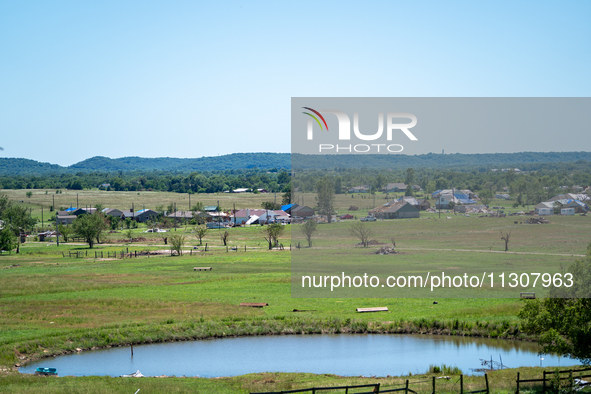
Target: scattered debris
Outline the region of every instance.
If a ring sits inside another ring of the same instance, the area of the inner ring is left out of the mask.
[[[376,254],[383,255],[396,254],[400,253],[393,248],[394,247],[384,246],[374,253]]]
[[[268,306],[268,303],[240,303],[240,306],[243,307],[252,307],[261,308],[265,306]]]
[[[136,372],[128,375],[122,375],[119,377],[133,377],[135,378],[144,377],[144,376],[138,369]]]
[[[533,217],[524,222],[524,223],[529,224],[548,224],[549,222],[548,220],[543,217],[539,216],[541,217]]]
[[[387,307],[372,307],[368,308],[356,308],[356,312],[387,312],[389,311]]]

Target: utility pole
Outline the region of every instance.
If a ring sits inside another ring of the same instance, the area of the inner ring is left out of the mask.
[[[42,218],[41,222],[41,226],[43,229],[43,207],[41,207],[42,215],[41,214]]]
[[[78,196],[78,192],[77,195],[77,207],[75,208],[79,208],[79,203]]]
[[[177,230],[177,214],[176,201],[174,204],[174,213],[175,229],[175,233]]]
[[[56,211],[55,221],[56,231],[56,239],[57,245],[59,248],[59,237],[58,220],[58,216]]]

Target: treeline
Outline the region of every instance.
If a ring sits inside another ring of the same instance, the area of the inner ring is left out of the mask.
[[[332,170],[314,170],[295,172],[291,185],[300,192],[315,192],[320,179],[330,179],[334,187],[336,194],[345,193],[352,187],[364,185],[369,185],[373,191],[380,191],[389,183],[404,183],[408,185],[418,185],[425,191],[429,193],[442,189],[468,189],[478,193],[483,193],[489,195],[497,193],[508,193],[521,204],[536,204],[556,195],[571,191],[573,186],[588,187],[591,183],[591,162],[581,161],[571,163],[549,163],[522,165],[519,172],[512,169],[505,171],[499,168],[496,172],[486,168],[455,170],[451,170],[432,168],[414,168],[410,167],[403,170],[377,170],[336,168]],[[410,187],[407,194],[412,194]]]
[[[0,175],[39,175],[60,174],[91,173],[95,172],[104,173],[133,172],[139,171],[144,172],[160,171],[187,174],[194,172],[206,172],[230,170],[262,168],[266,169],[270,168],[289,169],[291,165],[291,157],[289,153],[237,153],[222,156],[195,158],[156,158],[126,157],[114,159],[99,156],[93,157],[67,167],[20,158],[0,158]]]
[[[77,190],[101,188],[106,190],[123,191],[164,191],[182,193],[211,193],[229,191],[239,188],[260,189],[265,189],[271,192],[282,192],[290,182],[290,175],[285,171],[274,168],[269,170],[232,170],[212,172],[191,173],[187,175],[183,175],[166,172],[136,172],[104,173],[96,172],[92,173],[62,174],[58,175],[54,174],[42,176],[31,175],[11,176],[0,176],[0,189],[64,189]]]
[[[282,153],[240,153],[210,157],[194,158],[156,158],[126,157],[114,159],[99,156],[90,158],[67,167],[25,159],[11,158],[0,158],[0,175],[4,176],[69,174],[86,173],[167,172],[186,175],[195,172],[213,172],[231,170],[279,168],[287,170],[292,169],[296,171],[320,169],[346,168],[351,169],[380,169],[403,170],[410,167],[415,168],[463,169],[479,167],[484,169],[538,165],[545,163],[560,163],[582,161],[591,161],[591,152],[521,152],[517,153],[472,154],[426,154],[416,155],[394,154],[368,154],[309,155]]]

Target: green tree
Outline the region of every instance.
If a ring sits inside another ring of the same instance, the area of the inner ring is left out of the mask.
[[[332,213],[335,211],[334,206],[334,187],[333,183],[331,179],[327,177],[324,177],[317,181],[316,185],[317,195],[316,199],[319,209],[319,213],[327,216],[327,222],[331,224],[332,217]]]
[[[284,205],[291,204],[292,193],[291,186],[291,182],[283,189],[282,202]]]
[[[0,231],[0,250],[12,252],[12,250],[18,246],[18,242],[17,238],[13,232],[10,228],[6,227]]]
[[[273,246],[278,244],[278,239],[282,234],[284,230],[284,226],[278,223],[274,223],[265,227],[263,230],[264,234],[268,236],[263,238],[268,242],[269,251],[273,248]]]
[[[281,205],[273,202],[263,202],[261,205],[263,209],[268,210],[279,210],[281,209]]]
[[[555,353],[568,357],[577,359],[585,365],[591,365],[591,242],[588,247],[586,257],[575,262],[561,275],[564,281],[566,273],[572,274],[573,284],[569,287],[559,285],[556,274],[551,277],[553,286],[550,290],[548,298],[528,300],[518,315],[522,320],[522,330],[527,333],[535,335],[544,353]]]
[[[220,238],[223,244],[223,246],[227,246],[227,243],[229,239],[230,234],[227,230],[222,233],[220,233]]]
[[[199,244],[202,245],[202,240],[205,236],[208,230],[206,226],[199,226],[195,228],[196,236],[197,236],[199,240]]]
[[[33,191],[27,191],[26,194],[27,198],[31,198],[33,193],[31,192]]]
[[[479,196],[480,199],[483,204],[488,206],[492,200],[494,196],[493,191],[490,189],[487,188],[480,191]]]
[[[100,238],[101,234],[107,227],[103,216],[99,214],[81,215],[72,223],[74,232],[76,236],[84,239],[88,243],[90,248],[92,248],[96,241],[100,242]]]
[[[177,255],[182,256],[182,247],[184,246],[186,238],[184,235],[180,234],[174,234],[176,235],[171,235],[170,238],[171,244],[170,242],[171,254],[176,251]]]
[[[300,229],[302,233],[306,238],[308,242],[308,247],[312,247],[312,238],[313,234],[317,231],[317,223],[316,221],[312,219],[308,219],[303,225],[301,225]]]
[[[411,167],[412,168],[407,168],[406,173],[405,180],[405,184],[408,186],[406,187],[410,187],[413,185],[415,178],[415,170]]]
[[[58,227],[59,235],[61,235],[63,239],[63,242],[68,242],[68,241],[71,237],[74,231],[72,226],[65,225],[63,224],[59,224]]]
[[[201,202],[196,202],[191,209],[194,213],[198,212],[202,212],[204,209],[204,204]]]
[[[386,186],[387,182],[387,178],[382,174],[381,173],[377,175],[374,182],[375,190],[378,191],[382,191],[382,189]]]

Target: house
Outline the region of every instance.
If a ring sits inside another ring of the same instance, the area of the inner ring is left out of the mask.
[[[586,213],[589,209],[587,205],[581,201],[577,200],[569,199],[560,199],[554,201],[554,206],[557,210],[558,208],[562,209],[566,209],[569,208],[573,209],[575,213]]]
[[[142,210],[135,212],[128,210],[121,211],[123,219],[130,218],[133,220],[144,223],[148,220],[152,220],[159,216],[157,212],[150,209],[142,209]]]
[[[245,188],[237,188],[239,189],[235,189],[231,192],[234,193],[245,193],[249,191],[251,189]]]
[[[567,194],[564,194],[558,195],[548,200],[550,201],[554,201],[564,199],[569,199],[576,200],[584,202],[584,201],[591,200],[591,198],[589,195],[585,194],[565,193]]]
[[[423,190],[420,185],[412,185],[412,189],[415,191],[421,191]]]
[[[102,213],[106,216],[118,217],[121,218],[123,214],[123,212],[117,209],[110,208],[106,208],[102,210]]]
[[[454,195],[457,197],[455,198],[471,199],[473,200],[477,198],[476,194],[471,191],[472,190],[466,189],[462,190],[456,189],[445,189],[441,190],[438,190],[431,194],[433,198],[437,198],[441,195],[445,195],[446,194],[450,195]]]
[[[501,199],[510,200],[510,195],[505,193],[500,193],[502,194],[495,194],[494,198],[497,199]]]
[[[468,190],[456,191],[455,194],[452,194],[452,190],[441,190],[434,193],[433,194],[437,201],[435,205],[436,209],[450,209],[452,202],[454,206],[459,204],[464,205],[471,205],[476,204],[476,201],[469,197],[475,195]],[[471,194],[464,193],[469,191]]]
[[[77,217],[76,215],[60,215],[58,214],[57,216],[57,220],[58,224],[64,224],[69,225],[67,224],[72,224],[73,222]]]
[[[83,214],[92,214],[96,212],[96,208],[79,208],[70,212],[71,215],[79,216]]]
[[[290,214],[292,209],[298,207],[298,204],[294,204],[296,203],[292,204],[288,204],[284,205],[281,206],[281,210],[289,214]]]
[[[402,183],[388,183],[384,188],[384,192],[389,193],[406,192],[407,186],[406,184]]]
[[[431,206],[430,201],[426,199],[421,199],[423,200],[417,200],[419,201],[419,205],[416,207],[420,210],[426,210],[430,208]]]
[[[436,209],[449,209],[453,202],[453,204],[455,204],[455,200],[450,194],[446,194],[444,195],[439,195],[438,197],[435,205]]]
[[[272,223],[280,221],[286,221],[290,220],[290,215],[285,212],[281,210],[250,209],[240,209],[242,210],[237,210],[231,218],[231,222],[238,224],[247,224],[266,223]]]
[[[546,201],[548,202],[542,202],[535,206],[534,209],[535,213],[539,215],[546,215],[546,216],[555,214],[554,213],[554,202]]]
[[[349,189],[348,190],[349,193],[369,193],[371,190],[371,186],[369,185],[359,185],[361,186],[356,186]]]
[[[203,211],[206,212],[215,212],[219,211],[219,206],[215,205],[217,206],[207,206],[203,207]]]
[[[305,219],[312,217],[315,215],[314,210],[307,206],[297,206],[296,208],[292,208],[290,213],[292,218],[296,218]]]
[[[407,201],[403,200],[399,201],[394,200],[379,207],[373,209],[368,212],[370,216],[377,218],[384,219],[418,218],[420,217],[419,210]]]
[[[192,219],[194,216],[194,212],[192,211],[176,211],[165,216],[169,218],[182,219]]]

